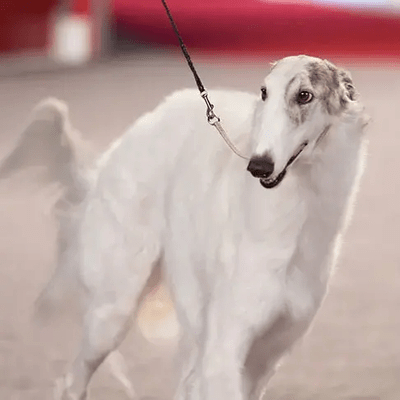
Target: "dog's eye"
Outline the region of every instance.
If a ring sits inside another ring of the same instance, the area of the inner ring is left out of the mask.
[[[300,104],[306,104],[312,101],[314,96],[313,95],[313,94],[307,91],[302,91],[298,93],[297,98],[297,102]]]
[[[267,91],[266,87],[261,87],[261,98],[264,102],[267,98]]]

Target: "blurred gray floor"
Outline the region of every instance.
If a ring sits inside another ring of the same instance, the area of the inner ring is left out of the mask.
[[[368,134],[370,138],[369,159],[353,221],[346,237],[342,256],[332,281],[330,292],[310,333],[285,361],[269,387],[266,400],[398,400],[400,396],[400,161],[400,69],[347,65],[351,70],[356,84],[373,119]],[[80,332],[72,316],[65,318],[46,328],[32,324],[31,315],[33,301],[53,268],[55,224],[49,212],[49,193],[35,191],[32,177],[25,175],[0,184],[0,400],[51,400],[52,383],[74,356]],[[0,79],[0,158],[4,155],[27,123],[29,112],[38,101],[49,95],[65,100],[69,104],[72,123],[101,150],[142,113],[150,110],[169,92],[194,84],[182,57],[143,55],[111,61],[83,69],[17,76]],[[167,400],[172,398],[172,359],[175,343],[158,347],[149,344],[133,330],[121,348],[128,360],[130,373],[140,397]],[[227,87],[257,92],[267,69],[267,63],[238,61],[234,64],[214,59],[211,63],[199,62],[198,69],[207,87]],[[103,367],[93,382],[92,396],[94,400],[121,400],[125,398],[120,387]]]

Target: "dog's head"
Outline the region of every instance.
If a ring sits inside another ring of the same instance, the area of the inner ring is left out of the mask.
[[[273,65],[261,88],[260,99],[257,105],[255,116],[253,137],[254,141],[253,154],[247,169],[256,177],[260,179],[261,184],[267,188],[272,188],[278,185],[285,176],[287,168],[295,161],[312,156],[312,150],[329,130],[331,126],[353,110],[361,110],[358,103],[358,95],[349,73],[338,68],[328,61],[308,56],[296,56],[284,58]]]

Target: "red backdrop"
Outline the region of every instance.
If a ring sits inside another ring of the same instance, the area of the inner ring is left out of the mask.
[[[51,19],[50,20],[51,12],[57,4],[63,1],[70,6],[71,12],[83,14],[89,13],[90,3],[97,0],[1,0],[0,1],[0,52],[15,52],[27,50],[45,50],[49,42],[49,34]]]
[[[33,0],[29,1],[23,0],[0,0],[0,52],[18,51],[29,49],[38,49],[42,48],[46,45],[47,37],[47,28],[49,20],[49,13],[51,9],[56,3],[57,0]]]
[[[400,56],[400,15],[383,11],[373,11],[360,8],[339,8],[319,5],[315,2],[300,1],[292,2],[288,1],[236,0],[167,0],[168,4],[187,45],[191,47],[208,51],[212,50],[230,52],[265,53],[269,52],[288,53],[308,53],[357,56]],[[139,40],[164,44],[176,44],[177,42],[166,16],[160,0],[114,0],[114,11],[118,29],[130,33]]]
[[[185,41],[189,47],[206,51],[215,51],[231,53],[244,52],[249,54],[275,52],[280,53],[300,53],[353,56],[379,56],[400,57],[400,15],[386,12],[374,12],[355,8],[349,9],[319,6],[315,3],[303,1],[290,2],[289,0],[268,2],[260,0],[167,0]],[[0,0],[0,52],[18,51],[29,49],[45,49],[48,40],[50,13],[58,0]],[[163,45],[176,45],[177,41],[173,34],[160,0],[114,0],[114,16],[118,30],[122,30],[136,40]],[[72,11],[80,13],[90,13],[90,2],[95,0],[69,0]]]

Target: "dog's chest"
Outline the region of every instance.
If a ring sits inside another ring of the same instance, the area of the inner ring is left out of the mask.
[[[281,289],[282,300],[290,313],[295,320],[303,320],[313,316],[320,304],[326,291],[327,284],[330,273],[330,266],[337,235],[340,229],[340,223],[346,208],[346,194],[341,198],[335,198],[326,193],[312,191],[308,192],[296,182],[296,177],[288,179],[279,191],[269,193],[268,208],[263,208],[259,199],[253,200],[248,207],[248,215],[246,229],[247,238],[238,253],[245,254],[242,265],[236,265],[236,269],[241,269],[246,272],[243,276],[256,276],[259,284],[267,289],[270,281],[275,280]]]
[[[346,205],[347,195],[340,198],[321,193],[313,193],[307,197],[306,210],[306,217],[298,238],[296,249],[288,266],[286,278],[286,287],[287,305],[291,314],[295,319],[307,317],[315,313],[322,301],[326,291],[331,271],[333,255],[335,254],[335,248],[340,244],[337,238],[341,227],[341,222],[346,211]]]

